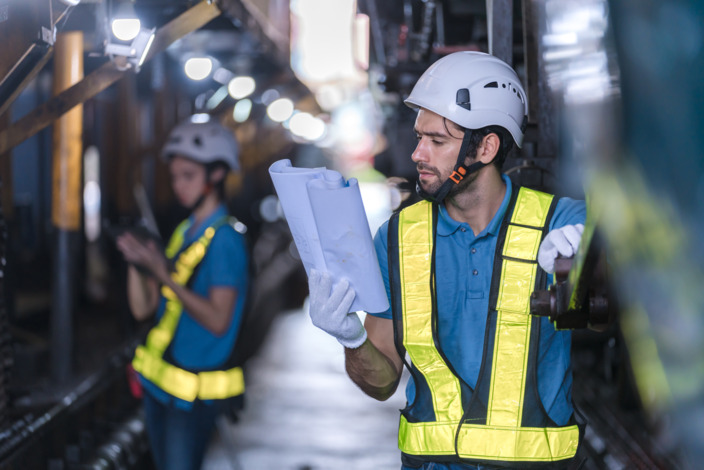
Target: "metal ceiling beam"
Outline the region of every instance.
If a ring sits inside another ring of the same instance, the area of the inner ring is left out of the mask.
[[[5,129],[0,132],[0,156],[4,153],[51,124],[55,120],[75,106],[91,98],[121,78],[127,71],[118,69],[115,63],[108,61],[76,84],[48,100],[42,105],[36,108]],[[215,5],[205,0],[189,9],[170,22],[158,29],[152,46],[145,61],[164,50],[174,41],[203,26],[221,14],[221,10]]]
[[[289,59],[289,32],[287,28],[283,31],[281,25],[277,21],[272,19],[271,5],[277,4],[275,2],[256,0],[216,0],[220,8],[226,16],[240,20],[253,35],[264,47],[269,52],[276,57],[279,62],[284,63],[288,63]]]

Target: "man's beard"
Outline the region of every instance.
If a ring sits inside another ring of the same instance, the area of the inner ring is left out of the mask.
[[[449,179],[449,175],[445,178],[442,177],[437,169],[422,163],[418,163],[417,168],[418,171],[423,170],[433,172],[438,177],[437,181],[430,183],[424,182],[419,179],[418,181],[422,189],[427,193],[434,196],[440,189],[444,182]],[[465,191],[476,179],[478,175],[476,172],[473,172],[463,178],[459,183],[452,186],[447,195],[446,198],[455,196]]]
[[[478,176],[478,172],[475,171],[465,176],[459,183],[452,186],[446,197],[447,198],[452,198],[457,195],[466,191],[474,182]]]
[[[443,182],[441,176],[436,168],[430,166],[423,163],[417,163],[417,170],[420,175],[420,170],[431,171],[436,175],[438,179],[436,182],[432,183],[423,182],[419,177],[418,181],[422,189],[427,193],[432,195],[436,193],[440,188]]]

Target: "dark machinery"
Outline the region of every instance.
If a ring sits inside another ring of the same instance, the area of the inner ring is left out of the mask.
[[[569,329],[588,328],[598,331],[603,331],[615,320],[615,300],[609,289],[606,258],[602,242],[594,225],[587,225],[583,237],[582,245],[576,258],[558,258],[555,262],[555,281],[548,290],[534,291],[531,296],[530,314],[549,317],[557,329]]]

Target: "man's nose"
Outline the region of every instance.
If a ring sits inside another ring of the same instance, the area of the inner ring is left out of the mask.
[[[418,141],[418,142],[411,156],[413,162],[427,162],[428,160],[427,154],[428,154],[422,139]]]

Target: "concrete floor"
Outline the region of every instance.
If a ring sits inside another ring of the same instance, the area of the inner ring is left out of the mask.
[[[345,373],[343,349],[336,340],[311,325],[306,308],[283,313],[277,317],[262,349],[250,362],[247,369],[247,405],[238,423],[233,424],[223,419],[206,457],[203,470],[366,470],[400,470],[400,455],[396,445],[399,411],[405,404],[405,377],[394,396],[385,402],[379,402],[368,397],[352,383]]]

